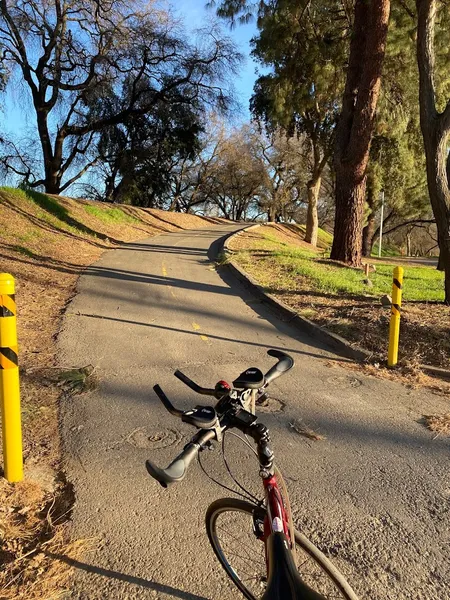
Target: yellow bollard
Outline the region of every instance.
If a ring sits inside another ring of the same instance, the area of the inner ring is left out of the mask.
[[[389,336],[388,361],[388,366],[393,367],[397,364],[398,360],[399,332],[400,334],[400,317],[402,293],[403,276],[404,272],[403,267],[395,267],[393,273],[392,303]]]
[[[2,421],[4,468],[5,477],[10,483],[23,480],[23,463],[21,417],[19,379],[17,337],[16,314],[14,279],[10,274],[0,273],[0,398]]]

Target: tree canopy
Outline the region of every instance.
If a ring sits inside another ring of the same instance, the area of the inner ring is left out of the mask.
[[[2,161],[4,166],[24,178],[27,184],[33,187],[44,186],[47,192],[59,193],[65,190],[100,159],[94,151],[100,133],[113,126],[130,124],[130,120],[154,112],[161,114],[162,106],[174,111],[173,107],[189,105],[194,112],[201,110],[202,105],[211,105],[219,110],[227,107],[231,99],[227,82],[239,59],[239,55],[230,41],[213,28],[203,32],[197,45],[187,41],[180,27],[167,12],[158,9],[156,5],[137,2],[104,2],[100,0],[54,0],[43,4],[38,0],[0,0],[0,41],[3,47],[1,62],[3,69],[19,73],[31,95],[42,154],[38,161],[15,141],[6,145]]]

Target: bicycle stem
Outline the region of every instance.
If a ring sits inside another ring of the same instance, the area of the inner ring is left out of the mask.
[[[255,442],[257,446],[257,450],[260,467],[260,475],[264,480],[274,475],[274,454],[270,447],[270,438],[268,429],[263,423],[255,423],[248,427],[245,433],[251,437]]]

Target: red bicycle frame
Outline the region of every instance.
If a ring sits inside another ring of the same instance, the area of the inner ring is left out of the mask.
[[[292,543],[289,524],[289,519],[284,505],[282,496],[278,486],[276,475],[272,475],[267,478],[263,478],[263,484],[265,489],[266,501],[266,515],[264,519],[264,535],[263,539],[266,550],[265,552],[266,560],[267,573],[269,573],[268,554],[266,541],[272,533],[284,533]]]

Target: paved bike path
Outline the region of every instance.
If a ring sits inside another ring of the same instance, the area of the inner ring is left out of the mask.
[[[70,597],[78,600],[166,598],[197,600],[230,600],[240,596],[225,579],[209,548],[203,524],[205,509],[213,499],[230,494],[213,485],[195,464],[185,481],[165,491],[147,475],[144,464],[148,456],[165,467],[194,432],[165,411],[150,388],[158,381],[176,405],[187,408],[200,400],[171,375],[177,367],[202,385],[212,386],[220,377],[231,380],[249,365],[266,369],[274,363],[265,350],[273,346],[293,354],[297,368],[271,386],[275,401],[260,414],[271,430],[277,461],[287,477],[298,525],[336,559],[363,599],[450,598],[448,513],[450,494],[448,439],[432,437],[419,421],[422,414],[448,411],[443,398],[363,375],[359,371],[340,367],[341,360],[309,337],[296,335],[212,262],[218,239],[240,227],[220,225],[205,229],[165,234],[109,251],[80,278],[77,295],[68,308],[59,340],[62,364],[74,366],[94,365],[99,382],[97,390],[68,400],[62,407],[64,454],[68,479],[74,484],[77,501],[73,515],[74,538],[95,538],[95,549],[77,563]],[[230,447],[230,462],[243,472],[254,465],[238,445]],[[315,442],[299,435],[292,425],[300,420],[325,438]],[[218,453],[209,453],[205,460],[215,475],[222,473]],[[249,486],[257,485],[257,472],[251,472]]]

